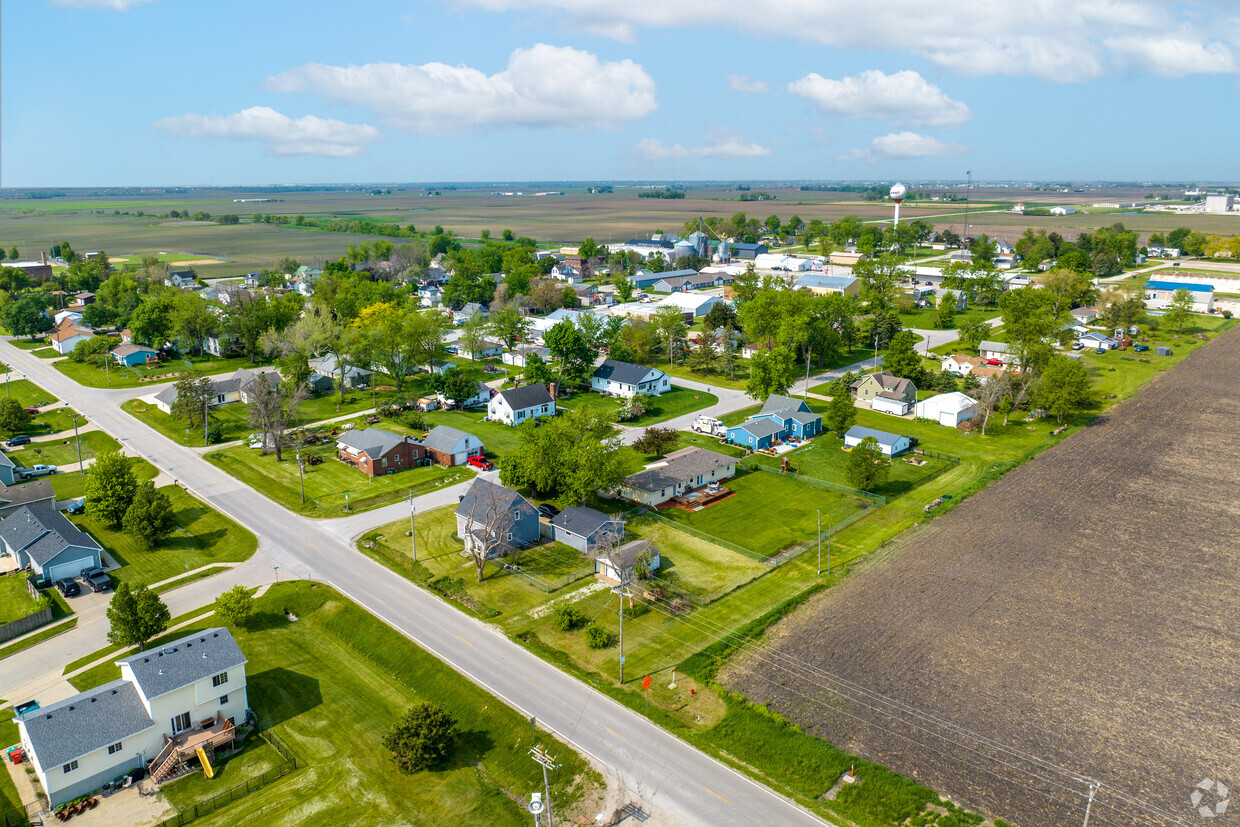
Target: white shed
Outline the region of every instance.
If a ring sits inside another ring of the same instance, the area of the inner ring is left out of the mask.
[[[978,415],[978,402],[960,391],[933,396],[917,403],[915,416],[936,421],[942,426],[953,427]]]

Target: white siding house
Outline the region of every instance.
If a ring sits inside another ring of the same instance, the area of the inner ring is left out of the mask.
[[[608,359],[596,368],[591,379],[591,389],[609,395],[630,398],[639,393],[657,396],[671,389],[670,380],[666,373],[658,369],[636,364]]]
[[[554,416],[556,412],[555,401],[544,385],[528,385],[499,392],[489,400],[487,419],[512,426],[522,424],[527,420],[545,416]]]

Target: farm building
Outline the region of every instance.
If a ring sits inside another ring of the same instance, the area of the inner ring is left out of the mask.
[[[1145,306],[1149,309],[1161,309],[1170,305],[1176,291],[1180,289],[1186,289],[1190,292],[1193,302],[1193,309],[1197,312],[1209,312],[1213,310],[1214,304],[1214,289],[1212,285],[1197,284],[1174,281],[1151,280],[1146,282],[1144,289]]]
[[[600,544],[615,540],[622,536],[624,531],[624,522],[591,508],[574,506],[566,508],[551,520],[555,540],[584,553],[593,553]]]
[[[954,427],[978,415],[978,402],[960,391],[951,393],[939,394],[916,403],[916,417],[934,420],[944,426]]]
[[[722,299],[717,296],[691,292],[677,292],[663,298],[659,304],[660,308],[665,307],[673,307],[689,317],[698,318],[705,316],[713,306],[724,303]]]
[[[698,272],[688,271],[692,274],[674,276],[666,274],[651,285],[651,289],[657,292],[664,292],[671,293],[722,286],[724,280],[716,274],[705,272]]]
[[[631,279],[638,290],[654,289],[655,284],[661,281],[672,279],[697,277],[698,271],[691,269],[679,269],[657,273],[639,270]]]
[[[877,430],[855,425],[845,434],[845,447],[850,449],[854,447],[867,437],[874,437],[877,441],[884,456],[894,457],[911,450],[912,442],[910,437]]]

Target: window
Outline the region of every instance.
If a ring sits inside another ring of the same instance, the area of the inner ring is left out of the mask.
[[[514,514],[514,521],[519,520],[521,517],[521,511],[518,509],[514,509],[513,516]]]
[[[171,719],[171,727],[174,734],[189,729],[191,725],[190,720],[190,713],[187,711]]]
[[[511,542],[513,539],[513,533],[511,532],[507,532],[506,537],[505,536],[506,541]]]
[[[214,687],[220,686],[228,682],[228,673],[224,672],[212,677]]]
[[[63,773],[70,773],[78,768],[78,762],[79,761],[75,760],[68,763],[63,766]]]
[[[108,754],[111,755],[120,752],[122,749],[122,741],[117,743],[109,746],[108,749]]]
[[[381,467],[387,467],[388,463],[386,458],[382,458],[381,461]]]
[[[229,696],[226,694],[220,696],[219,701],[220,705],[226,705],[228,702]]]

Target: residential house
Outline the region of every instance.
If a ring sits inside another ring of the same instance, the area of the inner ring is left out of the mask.
[[[53,808],[91,792],[135,767],[148,768],[155,783],[167,780],[191,762],[200,746],[209,754],[217,747],[233,742],[236,724],[243,722],[248,706],[245,657],[227,629],[214,626],[118,661],[121,678],[16,717],[21,742]]]
[[[983,360],[996,360],[1006,363],[1009,359],[1009,349],[1006,343],[984,340],[979,343],[979,354]]]
[[[391,474],[429,462],[427,449],[411,437],[376,428],[362,428],[344,432],[337,442],[338,458],[371,477]]]
[[[482,441],[473,435],[449,426],[437,426],[430,430],[422,443],[431,458],[438,464],[450,467],[464,464],[469,457],[483,454],[485,450]]]
[[[811,411],[806,401],[773,394],[766,401],[760,411],[746,422],[727,429],[727,438],[730,443],[746,446],[753,450],[769,447],[779,440],[806,440],[822,433],[822,416]]]
[[[124,343],[108,351],[118,365],[130,367],[143,366],[159,360],[159,352],[151,347],[130,343]]]
[[[689,292],[677,292],[664,297],[660,302],[660,307],[674,307],[685,315],[687,321],[703,317],[709,313],[710,309],[716,305],[724,303],[720,297],[701,293]]]
[[[432,284],[427,284],[422,286],[418,290],[418,294],[420,302],[423,307],[431,308],[439,306],[441,302],[442,290],[438,287]]]
[[[69,355],[78,345],[95,337],[94,331],[88,326],[72,318],[64,318],[49,335],[54,350],[61,355]]]
[[[11,459],[0,453],[0,480],[8,479],[10,481],[0,483],[0,519],[7,517],[22,507],[27,505],[54,511],[56,501],[56,497],[49,479],[41,478],[19,484],[13,484],[18,481],[12,477],[15,469]]]
[[[313,390],[318,393],[330,391],[340,379],[340,370],[336,356],[330,354],[308,360],[309,368],[313,371],[309,382]],[[344,375],[344,384],[346,389],[356,389],[368,387],[373,377],[373,372],[365,368],[346,363]]]
[[[483,316],[487,315],[481,304],[476,302],[468,302],[459,310],[453,311],[453,320],[455,325],[459,326],[475,316],[481,315]]]
[[[442,405],[446,408],[458,407],[463,409],[487,405],[496,391],[480,381],[475,384],[473,395],[467,399],[461,400],[449,399],[441,393],[437,393],[437,397]]]
[[[600,544],[614,543],[622,537],[624,530],[624,522],[589,507],[571,506],[563,510],[550,521],[556,541],[569,546],[583,553],[593,554]]]
[[[670,293],[709,288],[722,285],[722,281],[715,275],[690,270],[680,275],[672,275],[668,273],[663,273],[661,278],[650,286],[654,291]]]
[[[755,451],[769,448],[782,438],[785,428],[771,420],[753,418],[743,423],[727,428],[726,434],[727,440],[730,444],[744,445]]]
[[[529,347],[511,351],[506,351],[501,356],[501,360],[504,364],[516,367],[524,367],[529,356],[533,354],[537,354],[545,361],[550,360],[550,354],[548,349],[543,347]]]
[[[736,459],[703,449],[691,446],[670,453],[661,461],[647,466],[644,470],[628,476],[621,485],[620,492],[623,497],[643,505],[654,506],[702,487],[734,476]]]
[[[76,309],[63,309],[54,313],[52,317],[54,325],[58,326],[67,319],[74,322],[81,322],[83,315],[81,311]]]
[[[860,291],[860,280],[854,277],[829,275],[820,273],[808,273],[796,279],[794,286],[799,289],[806,289],[816,295],[840,294],[846,296],[856,296]]]
[[[984,360],[979,357],[975,357],[964,354],[955,354],[944,359],[941,363],[941,370],[960,376],[965,376],[969,375],[976,369],[980,367],[984,364]]]
[[[612,303],[614,296],[612,292],[605,292],[599,291],[595,285],[576,285],[573,288],[579,302],[582,307],[587,307],[604,306]]]
[[[639,393],[657,397],[671,389],[670,380],[666,373],[658,369],[632,363],[608,359],[598,366],[592,374],[591,389],[607,395],[630,398]]]
[[[912,449],[912,441],[910,437],[854,425],[845,434],[845,446],[848,450],[854,447],[867,437],[873,437],[877,440],[882,454],[888,458],[898,456]]]
[[[460,343],[458,340],[458,352],[473,361],[501,356],[503,352],[504,347],[502,343],[490,340],[483,340],[479,345],[479,349],[471,353],[465,352],[461,349]]]
[[[1078,307],[1069,311],[1074,320],[1078,323],[1084,325],[1092,324],[1098,319],[1099,315],[1100,309],[1096,307]]]
[[[769,343],[765,342],[744,343],[739,352],[742,358],[751,359],[760,352],[769,351],[773,348]]]
[[[1102,333],[1095,331],[1089,331],[1079,336],[1077,340],[1086,347],[1095,349],[1101,347],[1108,350],[1114,350],[1119,346],[1119,342],[1115,339]]]
[[[218,332],[207,335],[204,345],[206,352],[214,356],[222,358],[241,354],[243,348],[239,337],[229,333]]]
[[[479,478],[474,480],[456,508],[457,533],[468,550],[477,548],[480,554],[484,547],[489,557],[505,556],[511,549],[527,546],[537,542],[541,534],[538,511],[531,503],[518,493],[489,480]]]
[[[643,563],[648,573],[657,572],[661,566],[661,556],[657,547],[645,540],[636,540],[619,547],[613,552],[595,557],[595,571],[597,576],[618,582],[631,582],[639,573],[637,569],[639,563]]]
[[[979,413],[978,402],[962,392],[952,392],[933,396],[916,403],[915,414],[917,418],[932,420],[945,427],[955,427],[966,421],[977,417]]]
[[[1212,285],[1188,283],[1178,281],[1162,280],[1151,280],[1146,282],[1144,289],[1145,306],[1149,309],[1163,309],[1170,305],[1177,290],[1186,289],[1190,292],[1193,302],[1193,311],[1202,313],[1212,312],[1214,308],[1214,289]]]
[[[0,521],[0,539],[3,543],[5,552],[15,558],[21,568],[28,567],[43,580],[50,581],[77,577],[83,569],[102,565],[102,549],[99,544],[52,507],[41,501],[25,504]]]
[[[489,399],[487,419],[512,426],[522,424],[528,420],[546,416],[556,416],[556,404],[547,387],[540,384],[533,384],[498,392]]]
[[[212,407],[238,402],[249,403],[253,384],[262,376],[267,375],[269,382],[278,384],[280,380],[277,368],[264,367],[250,369],[244,368],[238,369],[233,375],[223,378],[212,378],[212,390],[214,394],[207,403]],[[157,408],[170,415],[178,395],[176,384],[165,387],[152,397]]]
[[[194,272],[188,269],[169,270],[165,282],[166,286],[178,288],[186,288],[194,285],[196,280]]]
[[[896,376],[886,371],[867,374],[852,383],[851,390],[856,400],[872,403],[881,396],[888,403],[884,406],[890,408],[893,403],[901,401],[910,406],[916,403],[917,388],[910,380]]]

